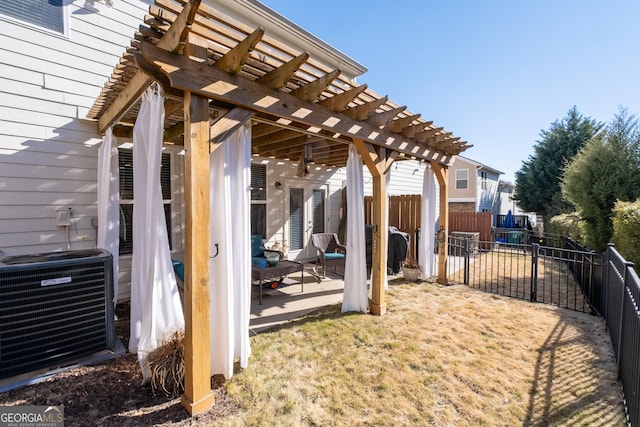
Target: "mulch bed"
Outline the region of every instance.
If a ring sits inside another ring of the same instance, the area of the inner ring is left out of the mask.
[[[0,405],[64,405],[65,425],[74,426],[182,426],[205,425],[237,411],[236,405],[227,398],[224,383],[224,378],[216,376],[212,378],[212,389],[215,396],[215,402],[211,410],[191,418],[178,399],[159,393],[154,394],[149,386],[142,384],[142,374],[136,355],[127,353],[123,356],[95,365],[74,367],[64,371],[39,383],[11,390],[0,394]],[[129,302],[118,303],[116,310],[116,332],[126,349],[129,338]]]

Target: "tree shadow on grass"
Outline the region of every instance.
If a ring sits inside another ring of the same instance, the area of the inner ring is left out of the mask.
[[[526,415],[523,426],[567,425],[579,425],[602,426],[625,425],[625,418],[621,403],[620,388],[611,367],[616,365],[612,362],[612,357],[606,346],[606,337],[572,327],[566,318],[561,318],[538,351],[538,355],[531,387]],[[586,348],[594,349],[587,352]]]

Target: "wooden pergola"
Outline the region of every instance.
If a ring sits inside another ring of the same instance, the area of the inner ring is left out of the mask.
[[[341,167],[346,165],[349,143],[355,144],[373,178],[374,207],[372,293],[370,313],[382,316],[386,310],[383,279],[387,263],[386,178],[394,161],[413,159],[429,163],[435,173],[440,188],[440,226],[438,283],[447,283],[448,167],[454,156],[471,146],[450,133],[367,88],[342,77],[339,69],[331,69],[305,52],[300,52],[270,36],[261,28],[255,28],[197,0],[156,0],[125,53],[88,114],[88,118],[96,119],[101,134],[111,127],[116,136],[131,136],[143,92],[156,80],[165,90],[165,142],[184,145],[185,153],[185,296],[185,393],[181,401],[192,415],[208,410],[213,403],[209,367],[209,178],[209,154],[246,121],[252,121],[252,154],[302,163],[305,150],[312,149],[315,164]]]

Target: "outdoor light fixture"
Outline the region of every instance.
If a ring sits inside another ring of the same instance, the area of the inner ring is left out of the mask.
[[[282,183],[280,181],[276,181],[275,183],[275,187],[277,191],[278,190],[282,189]]]
[[[312,144],[307,142],[304,146],[303,151],[304,160],[305,164],[312,164],[314,163],[313,152]]]

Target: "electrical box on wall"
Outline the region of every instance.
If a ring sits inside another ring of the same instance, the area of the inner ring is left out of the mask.
[[[56,225],[59,226],[67,226],[71,225],[71,208],[59,208],[56,212]]]

